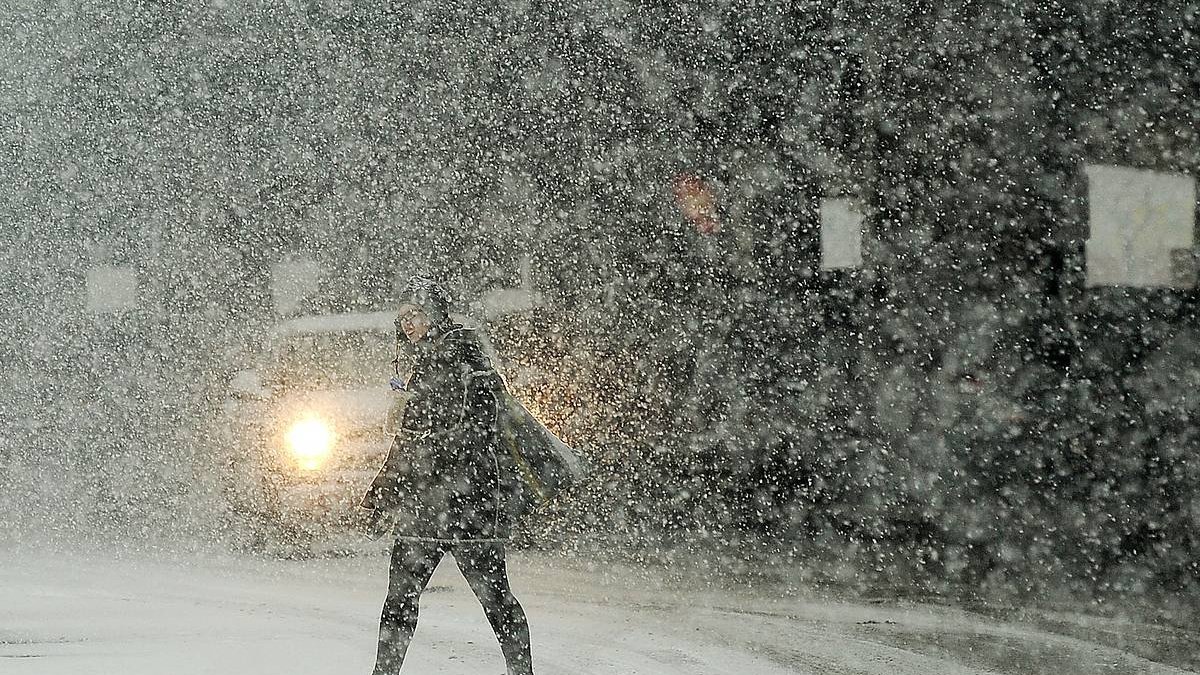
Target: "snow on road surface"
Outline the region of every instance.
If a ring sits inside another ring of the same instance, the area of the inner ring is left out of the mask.
[[[545,555],[516,553],[510,563],[515,590],[528,612],[533,633],[535,666],[540,674],[626,675],[836,673],[874,674],[945,673],[1183,673],[1115,648],[944,607],[834,603],[707,588],[681,588],[629,567],[592,565]],[[387,559],[379,552],[352,557],[289,561],[198,554],[189,558],[0,551],[0,672],[6,675],[315,674],[367,674],[372,668],[377,616],[386,586]],[[420,623],[404,673],[503,675],[501,654],[476,602],[451,561],[444,562],[422,601]]]

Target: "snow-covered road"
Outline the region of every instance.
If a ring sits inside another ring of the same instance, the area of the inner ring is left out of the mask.
[[[622,675],[836,673],[1186,673],[1099,643],[1109,629],[1098,625],[1096,642],[1038,630],[1026,624],[999,622],[958,610],[918,605],[832,603],[669,584],[653,575],[617,566],[595,566],[534,554],[516,554],[511,562],[514,587],[527,610],[533,631],[535,664],[540,674]],[[386,558],[381,554],[292,562],[205,554],[186,558],[0,551],[0,671],[6,675],[315,674],[367,674],[372,666],[376,620],[386,584]],[[423,599],[421,622],[404,672],[502,675],[505,667],[476,602],[451,561],[445,561]]]

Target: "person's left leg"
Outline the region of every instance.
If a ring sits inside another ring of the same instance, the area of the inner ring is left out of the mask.
[[[523,609],[511,591],[505,561],[504,545],[500,543],[472,543],[455,545],[452,551],[456,563],[483,607],[488,620],[499,641],[508,668],[508,675],[532,675],[530,636],[527,620]]]

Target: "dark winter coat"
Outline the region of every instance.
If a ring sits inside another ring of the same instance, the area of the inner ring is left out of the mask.
[[[503,494],[496,430],[500,381],[473,331],[448,322],[433,328],[427,338],[417,345],[417,359],[406,387],[411,394],[402,416],[401,431],[396,435],[384,465],[363,499],[363,507],[394,512],[397,537],[433,541],[471,541],[503,539],[508,535],[509,525]]]

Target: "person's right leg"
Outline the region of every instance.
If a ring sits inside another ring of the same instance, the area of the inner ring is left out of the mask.
[[[397,539],[393,547],[389,571],[389,588],[381,616],[377,656],[373,675],[398,675],[416,626],[418,616],[419,598],[444,554],[443,548],[437,544],[404,541]]]

